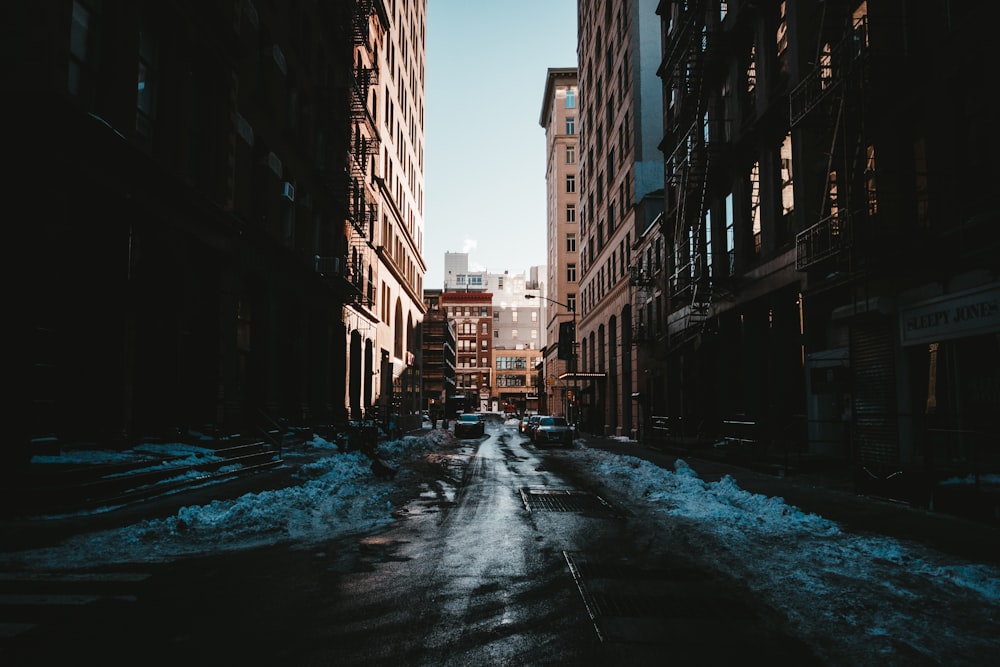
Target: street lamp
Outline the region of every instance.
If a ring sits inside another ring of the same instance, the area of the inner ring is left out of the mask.
[[[571,414],[567,416],[576,429],[576,411],[572,409],[573,401],[579,401],[577,358],[577,337],[576,314],[575,307],[543,296],[531,294],[525,294],[524,299],[541,299],[562,307],[568,310],[572,315],[573,333],[570,362],[570,371],[572,375],[573,385],[573,398],[570,402],[570,406]]]

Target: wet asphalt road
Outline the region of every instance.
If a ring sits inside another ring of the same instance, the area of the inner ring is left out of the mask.
[[[58,664],[64,661],[97,660],[102,664],[285,665],[634,665],[736,662],[752,654],[775,664],[816,664],[807,647],[780,631],[775,614],[752,599],[741,586],[683,558],[683,535],[654,536],[623,507],[615,507],[546,452],[535,449],[512,427],[490,424],[486,438],[462,441],[458,449],[435,462],[437,474],[428,478],[399,513],[401,519],[384,531],[298,548],[281,547],[153,565],[127,605],[109,605],[71,623],[52,626],[50,638],[15,657],[18,665]]]

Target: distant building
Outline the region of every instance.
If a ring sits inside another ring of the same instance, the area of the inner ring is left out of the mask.
[[[544,266],[530,267],[528,274],[492,273],[470,270],[468,253],[446,252],[445,257],[446,288],[438,297],[443,311],[455,326],[458,343],[456,393],[471,404],[469,396],[474,394],[481,410],[502,411],[512,406],[519,412],[538,409],[538,379],[535,367],[540,361],[546,334],[541,322],[538,301],[529,301],[524,295],[537,296],[544,288]],[[483,339],[482,309],[486,303],[490,317],[488,341]],[[471,354],[474,346],[478,354]]]
[[[532,267],[527,278],[524,274],[487,274],[487,285],[493,296],[493,358],[491,363],[494,373],[492,402],[497,411],[509,411],[511,407],[519,413],[538,410],[538,377],[534,367],[541,361],[545,332],[538,305],[541,301],[525,299],[526,295],[536,296],[543,290],[543,284],[539,279],[545,267]]]
[[[455,395],[447,397],[449,408],[459,411],[490,411],[493,392],[492,346],[493,330],[493,313],[492,294],[485,292],[457,292],[443,291],[440,296],[440,309],[454,326],[456,343]]]
[[[425,313],[423,323],[423,340],[421,360],[422,376],[423,409],[428,410],[433,418],[440,418],[447,414],[447,399],[456,395],[455,387],[456,343],[454,323],[448,319],[440,304],[441,290],[425,290],[424,295]]]
[[[444,291],[486,291],[487,275],[486,270],[476,271],[469,271],[469,253],[455,252],[445,252],[445,268]]]

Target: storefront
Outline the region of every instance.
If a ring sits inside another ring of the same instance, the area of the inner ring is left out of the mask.
[[[1000,437],[996,422],[1000,409],[1000,282],[984,285],[899,306],[899,334],[909,377],[909,405],[913,417],[914,453],[935,486],[935,495],[942,501],[956,494],[960,485],[977,493],[984,491],[985,480],[1000,473]]]

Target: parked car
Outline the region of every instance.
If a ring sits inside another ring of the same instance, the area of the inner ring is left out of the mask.
[[[481,415],[474,413],[462,413],[455,422],[454,433],[457,438],[471,438],[480,437],[485,434],[485,422]]]
[[[523,434],[527,434],[528,430],[529,420],[532,415],[525,414],[520,418],[519,427],[519,432]]]
[[[533,433],[534,429],[537,425],[542,416],[537,414],[527,417],[522,431],[526,436],[533,441]]]
[[[540,418],[539,422],[532,432],[532,440],[536,445],[555,444],[560,444],[566,446],[571,446],[573,442],[573,429],[564,417],[550,416],[545,416]]]

